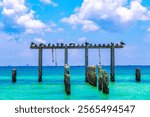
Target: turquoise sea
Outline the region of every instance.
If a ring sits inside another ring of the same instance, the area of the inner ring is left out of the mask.
[[[0,99],[3,100],[150,100],[150,66],[116,66],[115,68],[116,72],[115,75],[116,81],[109,84],[110,92],[109,94],[104,94],[95,87],[91,86],[87,83],[85,81],[84,71],[84,67],[80,66],[77,67],[73,66],[70,67],[71,81],[71,95],[69,96],[65,94],[64,87],[64,67],[57,67],[47,66],[43,67],[43,82],[39,83],[38,80],[38,67],[30,66],[18,66],[16,67],[8,66],[6,67],[0,67]],[[136,82],[135,79],[135,68],[140,68],[142,76],[141,77],[141,82]],[[17,69],[17,82],[12,84],[11,79],[11,73],[13,68]],[[109,73],[110,66],[103,66],[103,70],[104,69]]]

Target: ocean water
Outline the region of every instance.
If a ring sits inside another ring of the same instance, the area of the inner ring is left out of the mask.
[[[116,66],[115,69],[115,77],[116,81],[114,82],[110,82],[109,85],[110,93],[108,94],[104,94],[95,87],[91,86],[87,83],[85,81],[84,71],[84,67],[79,66],[77,67],[70,67],[71,81],[71,95],[66,95],[64,89],[64,67],[53,67],[47,66],[43,67],[43,82],[39,83],[38,80],[38,68],[33,66],[13,67],[8,66],[6,67],[0,67],[0,99],[3,100],[150,100],[150,66]],[[135,79],[135,68],[138,68],[137,67],[141,69],[141,82],[136,82]],[[17,69],[17,82],[12,84],[11,79],[11,73],[13,68]],[[110,67],[108,66],[103,66],[103,70],[104,68],[109,74],[110,70],[109,72]]]

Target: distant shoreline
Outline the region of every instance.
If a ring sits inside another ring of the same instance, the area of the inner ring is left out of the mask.
[[[137,66],[144,67],[150,67],[150,65],[115,65],[115,67],[131,67],[129,66],[134,67],[139,67]],[[1,67],[37,67],[39,66],[35,66],[33,65],[34,66],[30,65],[26,66],[27,65],[19,66],[8,65],[6,66],[0,66]],[[84,67],[84,65],[79,65],[73,66],[75,65],[69,65],[72,67]],[[49,65],[45,66],[42,67],[65,67],[63,66],[52,66]],[[111,65],[101,65],[105,67],[109,67]]]

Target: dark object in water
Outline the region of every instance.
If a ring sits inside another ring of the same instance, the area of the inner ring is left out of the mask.
[[[13,69],[12,72],[12,82],[15,83],[16,82],[16,78],[17,72],[16,74],[16,69]]]
[[[141,76],[140,69],[138,68],[136,68],[136,81],[141,81]]]
[[[65,90],[66,94],[70,95],[71,94],[71,90],[70,77],[69,69],[69,65],[65,64],[64,78],[64,80]]]

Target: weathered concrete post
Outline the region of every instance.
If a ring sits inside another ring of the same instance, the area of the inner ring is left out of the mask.
[[[103,74],[103,78],[104,76],[103,81],[103,93],[109,93],[109,89],[108,84],[109,84],[108,80],[108,76],[106,72],[104,70]]]
[[[96,70],[96,66],[90,66],[90,75],[88,79],[89,84],[96,87],[97,85],[97,81]]]
[[[136,68],[136,81],[141,81],[141,76],[140,69],[138,68]]]
[[[91,78],[90,71],[91,73],[90,69],[91,70],[90,66],[87,66],[86,71],[86,80],[85,78],[86,82],[89,82],[90,76]]]
[[[88,61],[88,47],[86,43],[85,52],[85,81],[88,82],[87,79],[87,73]]]
[[[41,82],[42,82],[42,46],[40,44],[39,48],[40,46],[39,50],[38,61],[38,81]]]
[[[68,51],[67,44],[65,44],[65,48],[64,59],[64,65],[67,64],[68,64]]]
[[[17,75],[16,71],[17,73],[16,69],[13,69],[12,72],[12,82],[15,83],[16,81],[16,76]]]
[[[102,67],[100,63],[98,66],[98,89],[101,90],[102,90],[103,79],[102,74]]]
[[[96,70],[96,66],[88,66],[87,69],[86,78],[86,82],[87,82],[91,85],[96,87],[97,85],[97,81]]]
[[[70,79],[69,66],[70,65],[65,64],[64,68],[65,66],[64,77],[65,90],[66,94],[70,95],[71,91]]]
[[[111,43],[111,47],[110,50],[111,50],[110,54],[111,60],[110,73],[110,80],[114,82],[115,80],[115,75],[114,71],[115,67],[114,69],[115,63],[115,50],[114,43]]]

